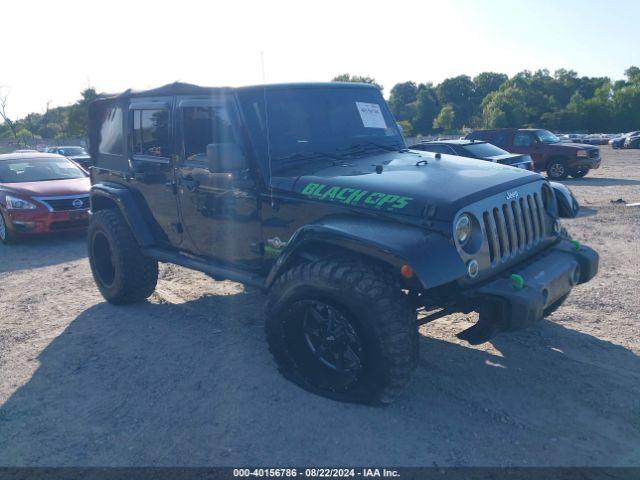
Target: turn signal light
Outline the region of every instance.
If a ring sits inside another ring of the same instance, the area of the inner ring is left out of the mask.
[[[405,264],[401,267],[400,272],[402,276],[408,279],[413,277],[414,273],[414,271],[410,265],[406,264]]]

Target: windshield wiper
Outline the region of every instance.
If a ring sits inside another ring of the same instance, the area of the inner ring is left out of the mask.
[[[324,158],[331,159],[334,163],[341,160],[337,157],[323,152],[311,151],[309,152],[299,152],[289,155],[279,157],[273,160],[280,166],[285,166],[306,161],[319,159]]]
[[[340,154],[345,155],[364,153],[377,150],[382,150],[390,152],[396,152],[405,150],[407,149],[401,149],[399,143],[395,142],[391,145],[387,145],[379,143],[373,142],[365,142],[353,144],[349,147],[344,148],[339,150]]]

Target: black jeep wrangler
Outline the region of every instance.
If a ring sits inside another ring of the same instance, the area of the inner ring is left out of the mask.
[[[158,276],[158,262],[170,262],[204,272],[217,279],[230,279],[268,291],[266,337],[281,373],[303,387],[334,399],[375,404],[392,402],[407,384],[418,359],[418,325],[450,313],[479,311],[479,322],[458,335],[473,345],[490,340],[498,332],[517,330],[539,321],[560,305],[575,285],[589,281],[597,272],[598,256],[593,250],[562,236],[553,189],[539,174],[503,165],[409,150],[378,89],[370,85],[330,83],[257,86],[233,89],[174,84],[155,89],[98,98],[90,107],[91,211],[88,245],[91,268],[100,291],[109,302],[120,304],[142,301],[154,292]]]

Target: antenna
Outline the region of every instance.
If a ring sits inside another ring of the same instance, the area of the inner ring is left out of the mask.
[[[270,134],[269,113],[266,89],[265,65],[264,58],[264,52],[260,51],[263,86],[263,98],[265,114],[265,122],[268,165],[268,185],[270,198],[270,202],[272,209],[274,206],[272,179],[272,168],[271,147]]]

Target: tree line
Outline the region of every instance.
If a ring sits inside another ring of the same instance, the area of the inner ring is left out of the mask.
[[[596,132],[622,132],[640,129],[640,68],[633,66],[624,71],[626,79],[614,81],[607,77],[581,77],[573,70],[559,69],[552,74],[546,69],[533,72],[526,70],[509,77],[503,73],[484,72],[474,77],[463,75],[445,79],[439,85],[409,81],[396,84],[390,91],[388,102],[392,112],[408,136],[444,133],[458,133],[472,128],[539,127],[561,132],[575,131]],[[0,140],[13,140],[19,144],[32,144],[40,139],[86,138],[88,104],[97,97],[94,88],[88,88],[81,92],[80,100],[71,105],[50,108],[48,103],[42,113],[31,113],[19,119],[11,119],[6,111],[10,99],[7,92],[0,92]],[[383,87],[371,77],[343,74],[332,80],[372,83],[383,91]]]
[[[409,81],[396,84],[390,91],[388,102],[392,112],[404,130],[405,135],[424,135],[442,133],[458,133],[473,128],[538,127],[560,132],[579,131],[605,133],[623,132],[640,129],[640,68],[633,66],[624,71],[626,79],[614,81],[607,77],[581,77],[573,70],[560,69],[551,74],[546,68],[533,72],[526,70],[509,77],[505,74],[485,71],[474,77],[463,75],[445,79],[439,85]],[[343,74],[332,79],[336,81],[362,81],[382,87],[373,78]]]
[[[10,101],[9,91],[0,92],[0,118],[2,122],[0,126],[0,140],[9,140],[19,145],[33,145],[42,139],[53,139],[57,140],[87,138],[87,129],[88,107],[90,102],[96,98],[96,91],[92,88],[88,88],[81,92],[81,98],[72,105],[50,108],[48,102],[42,113],[30,113],[22,118],[12,119],[7,112],[7,107]]]

